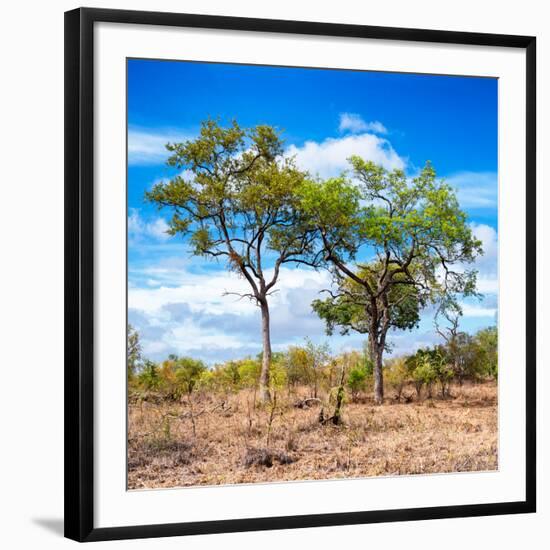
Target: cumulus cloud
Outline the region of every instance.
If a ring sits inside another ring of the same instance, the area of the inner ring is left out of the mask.
[[[194,273],[184,269],[159,268],[142,268],[141,273],[165,281],[157,288],[134,287],[129,289],[128,296],[129,307],[157,316],[161,315],[163,309],[167,304],[186,303],[191,312],[202,312],[214,315],[220,315],[230,313],[238,315],[249,315],[257,310],[256,306],[246,299],[238,299],[235,294],[250,293],[250,288],[246,280],[234,273],[218,270],[207,273]],[[277,294],[273,294],[270,301],[272,309],[284,304],[298,312],[304,301],[299,299],[300,292],[315,293],[322,288],[327,288],[331,282],[330,274],[325,271],[316,271],[305,268],[281,268]],[[268,281],[272,274],[272,270],[268,269],[263,271]],[[138,270],[133,270],[133,275],[137,274]]]
[[[492,172],[468,172],[466,171],[454,174],[446,178],[446,182],[457,190],[457,196],[461,207],[468,209],[495,209],[498,204],[498,181],[497,174]]]
[[[475,318],[482,318],[494,320],[498,310],[498,294],[499,290],[498,269],[498,232],[492,227],[485,224],[476,224],[471,224],[472,231],[475,237],[481,240],[484,254],[475,260],[475,267],[478,271],[477,286],[478,291],[483,295],[482,301],[476,304],[468,303],[461,304],[464,317]]]
[[[162,359],[170,353],[187,354],[199,357],[211,363],[258,353],[261,349],[259,310],[252,302],[225,293],[244,293],[250,291],[247,282],[236,274],[228,272],[201,260],[192,260],[181,254],[180,243],[176,252],[174,243],[166,241],[167,222],[162,218],[144,219],[138,209],[130,209],[128,223],[130,239],[138,240],[142,247],[150,246],[156,252],[165,248],[161,261],[156,260],[149,265],[130,265],[130,284],[128,292],[129,320],[140,331],[145,355],[153,359]],[[275,350],[303,342],[305,335],[320,343],[325,339],[324,324],[311,310],[311,301],[319,296],[320,291],[331,286],[331,276],[325,271],[287,267],[282,270],[278,292],[271,297],[272,344]],[[310,141],[299,147],[291,145],[286,153],[294,156],[301,167],[324,177],[336,176],[348,167],[347,158],[354,153],[381,164],[389,169],[405,167],[406,162],[394,150],[388,140],[371,133],[360,133],[316,142]],[[471,223],[472,232],[482,241],[484,253],[472,267],[478,270],[478,290],[485,295],[481,302],[467,300],[462,304],[465,326],[474,329],[495,318],[498,292],[498,234],[494,228],[485,224]],[[457,188],[463,208],[496,206],[496,175],[482,175],[464,172],[447,180]],[[435,332],[429,329],[433,322],[433,310],[422,313],[421,329],[409,333],[393,332],[390,341],[395,344],[395,353],[410,351],[418,347],[433,344],[437,339]],[[344,337],[334,335],[329,340],[334,352],[360,348],[366,336],[354,334]]]
[[[394,330],[390,332],[390,342],[392,346],[390,356],[396,356],[413,352],[420,348],[428,347],[440,342],[440,336],[433,330],[426,330],[418,329],[411,331],[398,331]]]
[[[133,267],[130,272],[131,277],[144,282],[138,286],[131,286],[128,291],[129,319],[141,333],[145,355],[153,359],[161,359],[172,353],[193,355],[211,363],[256,354],[261,350],[260,313],[256,305],[246,299],[239,299],[231,293],[249,293],[248,283],[236,274],[200,263],[193,265],[188,259],[171,257],[151,266]],[[317,271],[303,267],[284,267],[281,271],[277,292],[270,299],[272,345],[275,350],[284,349],[289,345],[302,343],[306,335],[318,343],[326,340],[324,323],[311,310],[311,302],[320,295],[320,291],[331,287],[331,275],[326,271]],[[482,301],[470,299],[462,302],[464,327],[472,331],[493,321],[497,310],[498,282],[497,272],[498,236],[495,229],[485,224],[471,224],[474,234],[482,241],[485,254],[472,267],[479,269],[478,290],[485,295]],[[432,327],[434,310],[425,310],[422,315],[421,328],[412,332],[392,332],[390,340],[395,346],[395,353],[400,353],[435,343],[438,339]],[[361,348],[366,336],[357,334],[342,336],[335,334],[328,340],[334,352]],[[265,273],[268,279],[273,272],[267,269]]]
[[[164,359],[170,353],[194,355],[206,360],[217,358],[227,358],[229,352],[238,351],[238,356],[246,346],[245,341],[237,334],[226,334],[218,327],[214,330],[210,330],[203,322],[210,316],[202,312],[192,312],[189,306],[183,302],[163,305],[159,310],[152,312],[146,312],[130,307],[128,311],[128,320],[140,333],[143,352],[146,357],[156,360]]]
[[[478,274],[477,277],[477,290],[483,294],[494,294],[498,293],[498,235],[496,230],[487,224],[469,223],[471,230],[474,237],[481,241],[481,246],[483,251],[482,255],[477,256],[474,262],[469,264],[454,264],[452,268],[458,272],[462,272],[466,270],[476,270]],[[439,274],[443,275],[442,267]]]
[[[474,304],[463,302],[460,305],[462,309],[463,315],[466,317],[473,317],[488,318],[493,319],[497,311],[497,307],[488,307],[483,304]]]
[[[475,261],[472,265],[467,266],[468,269],[474,269],[478,271],[477,282],[477,290],[486,297],[490,295],[497,295],[499,287],[498,278],[498,235],[496,230],[492,227],[485,224],[471,223],[470,225],[473,235],[482,242],[483,255],[477,257]],[[480,316],[471,309],[471,313],[464,312],[465,315]]]
[[[294,157],[299,167],[323,178],[338,176],[343,171],[349,168],[348,158],[353,155],[357,155],[381,165],[390,170],[404,168],[406,163],[396,152],[389,141],[371,133],[364,133],[355,135],[349,135],[339,138],[328,138],[321,142],[307,141],[300,148],[292,144],[287,150],[287,154]]]
[[[344,132],[356,133],[371,132],[382,134],[386,134],[387,130],[381,122],[376,121],[366,122],[359,114],[344,112],[339,114],[339,131],[343,133]]]
[[[152,358],[163,358],[169,353],[190,354],[212,361],[258,353],[261,349],[259,308],[247,299],[240,300],[227,292],[250,292],[247,283],[235,274],[219,271],[208,275],[191,273],[185,270],[179,270],[171,276],[172,283],[178,281],[177,285],[154,288],[130,287],[128,292],[129,320],[142,334],[144,352]],[[331,280],[328,272],[318,272],[305,268],[281,268],[279,291],[270,297],[270,311],[273,345],[274,349],[281,349],[293,343],[299,343],[307,336],[323,339],[325,326],[312,312],[311,303],[321,290],[330,286]],[[268,269],[265,277],[272,275]]]
[[[476,268],[483,274],[496,276],[498,268],[498,235],[496,230],[490,225],[473,223],[470,225],[473,235],[482,242],[483,255],[476,260]]]
[[[498,294],[499,290],[498,269],[498,232],[492,227],[485,224],[471,223],[470,227],[474,236],[481,241],[484,254],[477,257],[473,264],[463,265],[456,265],[452,268],[459,272],[473,269],[477,271],[477,282],[476,289],[482,295],[479,297],[471,297],[462,299],[459,303],[463,314],[461,322],[462,329],[471,332],[494,323],[498,309]],[[433,322],[433,311],[426,310],[423,314],[424,321]]]
[[[166,233],[169,227],[165,219],[160,216],[149,221],[145,221],[140,214],[139,209],[133,208],[129,210],[128,223],[128,235],[130,240],[139,240],[146,237],[161,241],[167,240],[170,236]]]
[[[149,130],[134,128],[129,128],[128,133],[128,165],[141,165],[164,164],[168,158],[170,153],[166,150],[166,144],[172,142],[180,142],[191,138],[192,136],[183,132],[179,132],[171,130],[167,131],[155,130]]]

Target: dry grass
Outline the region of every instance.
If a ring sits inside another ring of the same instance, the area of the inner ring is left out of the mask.
[[[494,382],[452,388],[453,399],[418,401],[397,404],[391,398],[381,407],[374,406],[370,397],[364,395],[360,402],[345,404],[342,426],[319,423],[319,404],[308,408],[295,408],[292,403],[308,394],[304,389],[293,395],[278,398],[274,415],[268,408],[254,408],[252,392],[243,391],[235,395],[215,396],[209,395],[195,396],[191,410],[188,403],[157,403],[143,401],[129,405],[128,484],[130,489],[283,481],[432,473],[494,470],[498,468],[497,445],[497,388]],[[412,389],[404,393],[412,396]]]

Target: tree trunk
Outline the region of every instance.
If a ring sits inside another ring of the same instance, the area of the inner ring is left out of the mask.
[[[384,393],[382,368],[383,352],[384,347],[383,343],[377,341],[378,325],[375,318],[371,322],[369,337],[369,352],[370,360],[373,366],[374,388],[374,399],[376,405],[381,405],[383,402]],[[374,306],[371,312],[371,317],[374,310]]]
[[[376,344],[375,343],[374,355],[370,358],[373,362],[374,388],[374,397],[376,405],[380,405],[383,403],[384,393],[383,381],[382,362],[382,347]]]
[[[262,320],[262,337],[263,349],[262,364],[260,376],[259,393],[259,398],[261,402],[270,402],[271,398],[269,390],[269,380],[272,354],[270,336],[270,325],[269,310],[267,300],[264,299],[260,304]]]
[[[342,383],[337,389],[335,410],[332,419],[333,425],[340,425],[341,423],[342,406],[344,397],[344,387]]]
[[[383,384],[382,359],[386,330],[380,335],[380,324],[382,320],[381,312],[376,298],[372,297],[369,305],[370,309],[367,309],[367,317],[370,317],[368,342],[369,348],[369,357],[373,367],[374,387],[374,398],[376,406],[383,404],[384,391]]]

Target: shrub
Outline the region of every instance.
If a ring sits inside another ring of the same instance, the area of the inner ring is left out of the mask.
[[[352,400],[355,401],[359,392],[366,389],[368,373],[364,365],[356,365],[350,369],[349,374],[348,372],[347,386],[351,393]]]
[[[158,365],[150,360],[146,360],[141,371],[138,376],[138,383],[141,388],[151,391],[155,391],[159,389],[161,384],[161,379],[159,373]]]
[[[219,380],[223,387],[231,392],[237,391],[240,387],[241,379],[239,369],[239,363],[236,361],[228,361],[218,368],[218,372]]]
[[[179,399],[185,394],[190,395],[201,377],[202,373],[206,371],[207,367],[202,361],[186,357],[171,356],[168,360],[163,362],[158,372],[159,379],[158,388],[167,398],[175,400]]]
[[[213,371],[210,369],[205,369],[200,375],[196,383],[195,387],[195,391],[211,391],[215,390],[215,383]]]
[[[428,393],[428,397],[432,398],[432,386],[438,375],[428,355],[420,354],[416,361],[416,365],[413,371],[413,379],[415,382],[418,396],[420,396],[420,390],[422,386],[426,386]]]
[[[395,390],[396,394],[396,398],[399,402],[401,398],[402,392],[409,379],[410,374],[405,357],[396,357],[387,361],[384,372],[384,379],[389,386]]]
[[[311,340],[306,339],[306,346],[291,346],[285,354],[282,354],[281,361],[274,360],[274,363],[279,363],[285,367],[288,384],[294,386],[299,384],[308,385],[310,388],[310,393],[313,397],[317,397],[321,385],[325,385],[326,379],[326,367],[330,359],[329,349],[327,344],[316,345]]]
[[[271,366],[270,373],[270,386],[274,393],[283,389],[287,383],[287,372],[284,365],[283,361],[273,361]]]
[[[240,361],[238,368],[240,380],[243,387],[251,388],[255,388],[259,383],[260,374],[261,370],[261,364],[256,360],[249,358]]]
[[[337,364],[345,360],[347,365],[346,385],[351,394],[352,400],[355,401],[359,392],[365,391],[372,381],[373,370],[371,362],[365,354],[357,351],[353,351],[338,358]]]
[[[428,393],[428,397],[432,398],[432,390],[434,382],[439,382],[441,387],[441,394],[444,398],[448,393],[448,387],[455,374],[451,365],[449,364],[443,348],[439,347],[431,348],[419,349],[416,354],[405,361],[406,366],[412,371],[412,378],[415,384],[418,396],[420,397],[421,386],[426,386]]]
[[[496,379],[498,378],[498,333],[496,327],[489,327],[489,328],[481,330],[475,336],[477,372],[482,376],[487,376]]]
[[[175,363],[175,377],[177,386],[185,393],[190,394],[203,373],[208,369],[202,361],[193,359],[188,357],[181,357]]]
[[[290,346],[284,358],[284,363],[287,373],[288,383],[293,386],[300,384],[309,385],[311,381],[311,373],[309,372],[308,363],[309,363],[307,350],[305,348],[298,346]]]

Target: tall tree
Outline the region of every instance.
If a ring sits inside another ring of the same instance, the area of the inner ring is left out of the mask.
[[[441,293],[469,295],[475,293],[476,272],[463,267],[481,253],[481,244],[473,235],[453,189],[437,179],[433,167],[428,163],[416,177],[409,181],[402,170],[389,170],[356,156],[350,158],[352,180],[345,176],[325,181],[311,181],[302,187],[302,205],[309,218],[313,220],[324,252],[324,259],[334,272],[336,289],[328,301],[315,307],[329,326],[336,324],[358,330],[351,322],[360,322],[359,328],[368,334],[370,358],[373,364],[375,399],[377,404],[383,403],[383,382],[382,363],[389,328],[409,328],[418,321],[419,310]],[[350,310],[339,319],[343,305],[348,308],[358,292],[361,296],[360,304],[364,309],[362,316],[350,316]],[[359,256],[370,258],[365,262],[358,262]]]
[[[382,295],[376,308],[372,308],[372,297],[364,285],[349,277],[343,275],[337,270],[333,271],[336,290],[328,289],[323,291],[330,295],[326,298],[314,300],[311,307],[325,323],[328,334],[332,334],[337,327],[344,336],[352,331],[368,335],[367,349],[369,358],[373,367],[375,386],[377,373],[376,364],[382,364],[382,351],[388,351],[387,333],[390,329],[411,330],[419,325],[420,311],[426,304],[427,296],[414,285],[404,284],[391,284]],[[373,274],[379,273],[382,268],[378,261],[357,266],[355,273],[357,277],[368,283],[371,288],[377,288],[377,280]],[[381,317],[377,330],[372,328],[377,321],[373,317],[373,313]],[[395,274],[395,281],[405,281],[405,274]]]
[[[169,181],[156,184],[146,197],[160,207],[169,207],[174,213],[169,225],[169,233],[188,236],[192,254],[226,262],[228,269],[236,272],[247,281],[251,291],[238,296],[250,298],[261,310],[262,341],[263,349],[260,382],[260,398],[265,401],[269,400],[269,372],[272,358],[270,328],[269,296],[275,291],[282,265],[289,262],[306,262],[313,249],[313,234],[304,229],[297,191],[307,177],[306,173],[298,170],[293,161],[283,156],[283,145],[279,135],[272,127],[263,125],[245,129],[234,122],[228,127],[222,127],[217,121],[209,120],[202,124],[199,136],[194,140],[166,145],[170,152],[169,165],[184,171]]]

